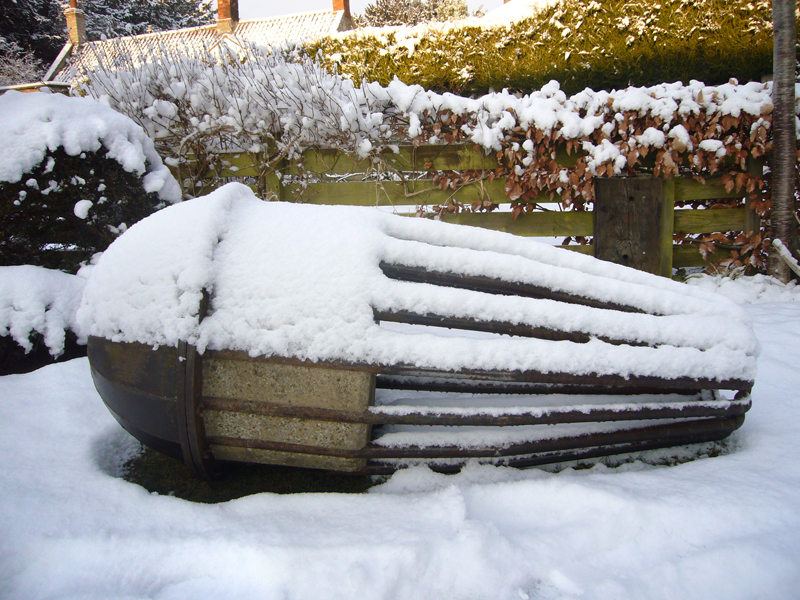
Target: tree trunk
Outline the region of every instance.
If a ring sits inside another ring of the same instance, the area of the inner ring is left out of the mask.
[[[772,168],[772,197],[771,222],[773,239],[779,239],[795,254],[798,248],[795,215],[795,163],[796,157],[795,98],[796,41],[795,28],[795,0],[773,0],[774,42],[773,65],[773,130],[774,142]],[[784,282],[790,281],[791,271],[775,249],[770,252],[768,272]]]

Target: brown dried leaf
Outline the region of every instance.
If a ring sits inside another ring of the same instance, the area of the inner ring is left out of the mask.
[[[700,242],[712,242],[716,241],[723,242],[727,241],[727,237],[722,233],[715,233],[702,237]]]
[[[511,186],[509,187],[508,182],[506,185],[506,197],[510,200],[516,200],[522,196],[522,190],[517,181],[513,181]]]
[[[735,185],[735,183],[732,177],[725,183],[724,187],[727,193],[730,193],[733,189]]]
[[[745,184],[748,178],[748,173],[738,173],[735,177],[736,184],[735,188],[738,193]]]

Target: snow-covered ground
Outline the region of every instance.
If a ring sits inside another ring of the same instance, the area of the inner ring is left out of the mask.
[[[748,302],[759,298],[763,303],[745,305],[763,345],[751,410],[743,427],[733,435],[726,454],[669,467],[636,462],[613,468],[599,465],[587,470],[544,471],[472,466],[455,476],[438,475],[424,468],[406,469],[364,495],[311,494],[282,496],[264,493],[217,505],[203,505],[151,493],[118,477],[120,464],[138,448],[113,420],[92,386],[86,358],[50,366],[33,373],[0,377],[0,598],[27,600],[66,598],[150,598],[417,599],[694,599],[788,599],[800,597],[800,463],[797,459],[800,422],[800,345],[800,305],[798,292],[759,279],[718,284],[711,280],[696,281]]]

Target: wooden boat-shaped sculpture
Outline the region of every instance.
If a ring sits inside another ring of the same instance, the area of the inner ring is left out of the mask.
[[[386,214],[372,209],[261,202],[245,186],[230,184],[207,196],[167,208],[132,227],[106,251],[90,277],[78,317],[90,333],[89,357],[96,388],[120,424],[143,443],[182,458],[200,476],[212,475],[216,461],[260,462],[363,473],[384,473],[420,461],[442,470],[455,469],[469,459],[501,465],[525,466],[723,439],[740,426],[749,407],[758,346],[746,316],[736,304],[714,294],[665,279],[506,234]]]

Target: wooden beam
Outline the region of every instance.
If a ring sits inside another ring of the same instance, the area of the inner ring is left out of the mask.
[[[662,219],[663,208],[662,179],[650,177],[640,178],[600,178],[595,181],[596,186],[594,242],[595,256],[600,259],[656,274],[661,273]]]
[[[674,231],[678,233],[708,233],[734,231],[743,231],[747,226],[749,209],[745,207],[737,208],[702,210],[675,210]]]
[[[659,275],[666,277],[672,278],[673,264],[674,216],[675,208],[674,204],[676,179],[664,180],[662,186],[662,205],[659,246]]]
[[[473,213],[447,214],[441,219],[447,222],[480,227],[511,233],[516,235],[532,237],[552,237],[589,236],[593,234],[593,213],[582,211],[538,211],[521,214],[515,222],[510,212]]]
[[[719,184],[722,176],[713,176],[705,178],[705,184],[688,177],[682,177],[674,179],[675,183],[675,202],[702,200],[737,198],[743,198],[746,194],[745,190],[726,192],[725,187]]]
[[[709,260],[704,259],[699,251],[699,244],[680,244],[673,247],[673,268],[680,268],[708,266],[714,261],[722,256],[714,253],[708,255]]]

